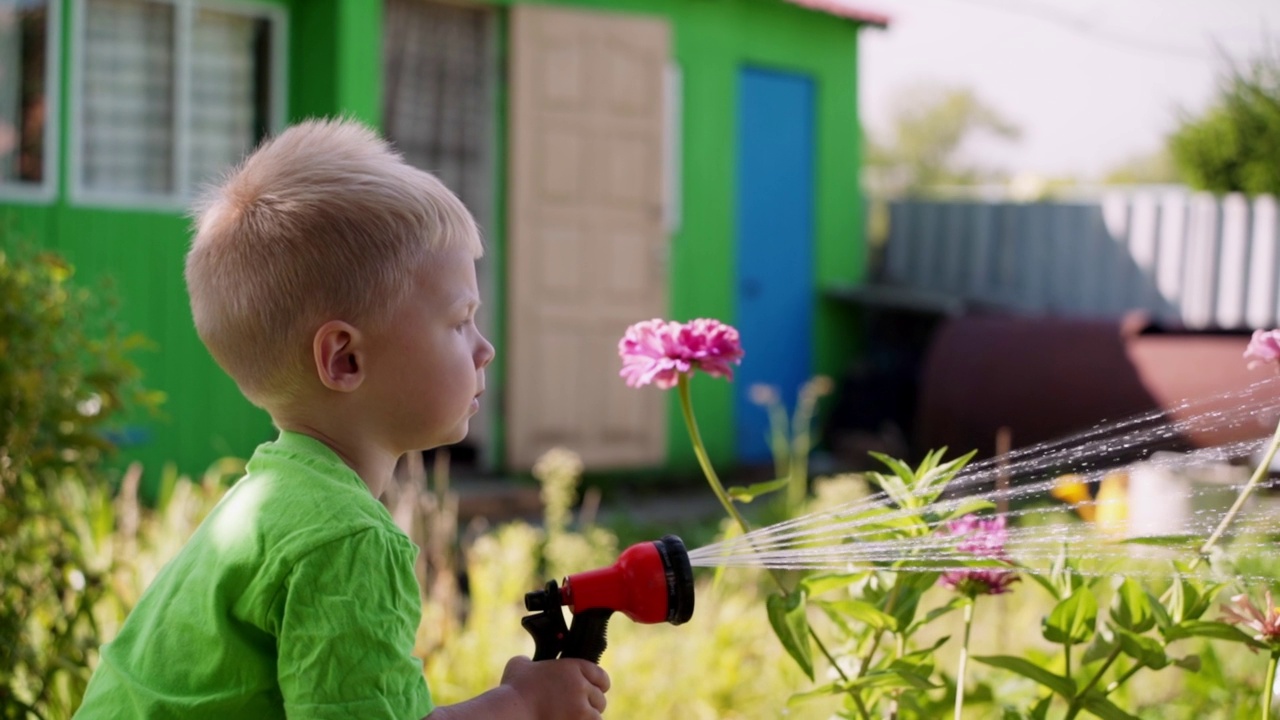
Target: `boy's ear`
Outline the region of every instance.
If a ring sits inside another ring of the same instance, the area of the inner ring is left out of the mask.
[[[341,392],[350,392],[356,390],[363,381],[365,359],[361,333],[357,328],[345,322],[335,320],[324,323],[316,332],[313,339],[313,355],[319,379],[326,388]]]

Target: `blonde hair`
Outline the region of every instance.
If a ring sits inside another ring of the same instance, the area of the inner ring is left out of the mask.
[[[213,356],[251,402],[264,407],[295,397],[312,362],[312,336],[321,323],[335,318],[354,323],[377,320],[406,295],[416,273],[436,250],[464,246],[478,258],[482,250],[476,223],[459,199],[431,174],[412,167],[369,128],[348,120],[311,120],[296,125],[264,143],[200,200],[195,209],[195,235],[186,260],[185,274],[196,331]]]

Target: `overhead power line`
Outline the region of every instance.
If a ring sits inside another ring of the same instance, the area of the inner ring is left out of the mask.
[[[1021,0],[1011,3],[1000,0],[958,0],[963,2],[1035,19],[1065,28],[1073,32],[1129,50],[1195,61],[1201,63],[1211,59],[1211,55],[1204,50],[1184,46],[1153,42],[1145,38],[1112,32],[1098,26],[1098,22],[1057,8]]]

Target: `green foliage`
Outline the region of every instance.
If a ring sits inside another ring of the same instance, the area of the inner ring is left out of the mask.
[[[1211,107],[1199,117],[1185,118],[1169,140],[1169,149],[1186,182],[1195,188],[1220,193],[1236,192],[1280,195],[1280,55],[1272,52],[1239,65],[1232,64],[1220,79],[1217,97]]]
[[[139,389],[140,372],[128,356],[147,345],[142,336],[125,334],[111,319],[113,305],[72,282],[73,269],[57,255],[48,252],[0,251],[0,487],[9,488],[24,471],[39,478],[68,469],[95,470],[114,448],[103,432],[113,427],[129,408],[155,408],[163,397]]]
[[[940,186],[973,184],[996,179],[999,174],[994,170],[964,161],[960,152],[967,140],[984,133],[1010,142],[1020,137],[1020,129],[967,88],[949,88],[923,85],[909,89],[898,98],[893,112],[891,136],[883,142],[868,141],[866,163],[871,179],[873,194],[883,196],[918,195]]]
[[[777,593],[768,599],[768,618],[782,648],[809,678],[824,674],[812,649],[818,647],[830,665],[825,683],[792,695],[788,705],[798,707],[822,698],[840,698],[844,707],[839,717],[867,720],[887,714],[903,718],[935,718],[966,705],[995,704],[1004,718],[1047,719],[1054,708],[1066,720],[1085,714],[1109,720],[1140,717],[1124,707],[1129,685],[1144,672],[1177,670],[1196,674],[1205,668],[1204,641],[1227,642],[1253,649],[1268,647],[1233,624],[1204,618],[1225,587],[1191,565],[1175,561],[1165,568],[1169,581],[1158,598],[1149,583],[1119,575],[1108,593],[1097,567],[1083,572],[1064,546],[1047,568],[1014,566],[1045,590],[1051,602],[1040,619],[1042,637],[1055,651],[1026,646],[1021,654],[987,654],[972,658],[989,669],[971,684],[955,681],[938,668],[938,656],[951,638],[939,630],[956,608],[966,607],[963,658],[967,652],[972,603],[980,599],[953,592],[937,603],[939,573],[925,570],[930,567],[1010,568],[1008,561],[977,557],[959,562],[949,557],[938,565],[926,553],[912,552],[913,542],[934,536],[948,521],[992,507],[986,500],[937,502],[972,455],[943,462],[944,451],[934,451],[915,467],[891,457],[873,454],[888,471],[866,473],[862,479],[881,491],[881,502],[840,520],[859,530],[847,542],[887,542],[906,549],[895,560],[872,563],[878,568],[802,575],[795,591]],[[1187,538],[1138,540],[1133,544],[1187,550]],[[1003,675],[1016,677],[1027,689],[1009,692]],[[1170,646],[1179,643],[1200,642],[1196,653]],[[809,609],[818,609],[828,624],[810,616]]]
[[[753,386],[749,391],[750,399],[766,411],[769,422],[768,440],[774,464],[774,479],[744,487],[731,487],[727,489],[728,496],[736,502],[749,503],[759,497],[786,490],[780,499],[784,517],[791,517],[801,512],[809,490],[809,456],[814,443],[812,424],[820,400],[835,389],[832,380],[825,376],[814,376],[798,389],[796,407],[789,418],[777,388],[762,384]]]
[[[68,710],[84,689],[89,655],[98,646],[98,628],[91,611],[104,598],[107,566],[91,562],[93,525],[107,505],[103,464],[114,448],[104,433],[131,407],[154,407],[160,399],[139,389],[139,372],[128,356],[144,344],[140,337],[125,335],[110,320],[110,306],[72,282],[72,268],[54,253],[0,251],[0,701],[0,718],[43,717]]]
[[[784,595],[776,593],[769,596],[766,603],[768,618],[771,626],[787,652],[811,680],[814,676],[812,654],[808,622],[806,614],[806,594],[802,590]]]

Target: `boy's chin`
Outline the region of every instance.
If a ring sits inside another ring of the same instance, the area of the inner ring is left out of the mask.
[[[469,432],[469,418],[461,421],[458,425],[454,427],[450,435],[439,444],[439,446],[446,446],[456,444],[466,439]]]

